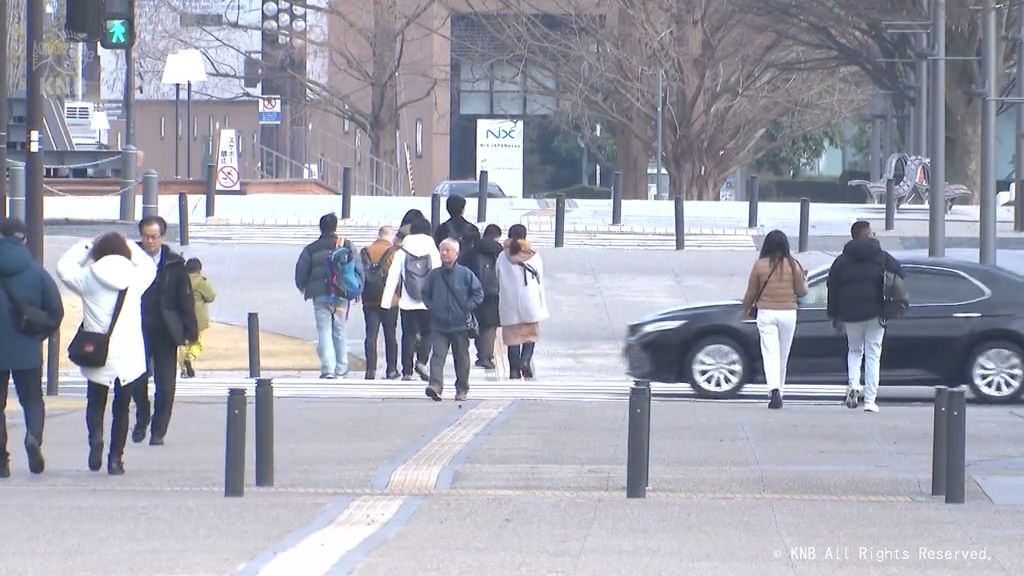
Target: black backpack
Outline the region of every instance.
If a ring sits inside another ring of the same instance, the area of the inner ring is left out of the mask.
[[[460,254],[463,257],[469,254],[475,247],[476,242],[479,238],[479,234],[474,235],[469,232],[468,227],[473,226],[470,222],[458,227],[455,222],[449,223],[448,237],[459,242]]]
[[[422,293],[426,278],[432,268],[431,256],[427,254],[420,256],[416,256],[403,249],[406,255],[404,266],[403,281],[405,290],[411,298],[417,301],[422,301]]]
[[[364,266],[364,277],[363,298],[371,302],[382,302],[385,287],[387,271],[384,267],[384,263],[387,259],[387,252],[376,262],[371,261],[368,251],[365,247],[361,252]]]
[[[476,257],[476,263],[475,272],[482,285],[485,296],[497,296],[500,291],[500,285],[496,269],[496,258],[487,254],[482,253],[478,253]]]

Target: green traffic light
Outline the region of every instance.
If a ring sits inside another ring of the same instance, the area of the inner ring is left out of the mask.
[[[107,49],[127,49],[133,42],[132,22],[124,18],[109,18],[104,21],[104,34],[101,40],[101,45]]]

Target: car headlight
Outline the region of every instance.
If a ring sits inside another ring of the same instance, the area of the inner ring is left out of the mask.
[[[638,335],[655,332],[673,330],[681,326],[687,322],[684,320],[673,320],[669,321],[658,321],[643,325],[639,330]]]

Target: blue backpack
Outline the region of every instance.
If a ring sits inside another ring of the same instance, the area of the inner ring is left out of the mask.
[[[359,298],[363,291],[363,282],[357,273],[356,264],[356,258],[351,241],[345,240],[330,252],[325,263],[327,271],[326,277],[328,294],[336,299],[350,301]]]

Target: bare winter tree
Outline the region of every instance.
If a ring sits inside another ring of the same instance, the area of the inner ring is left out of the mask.
[[[530,82],[529,76],[540,70],[557,79],[557,86],[547,87],[560,95],[560,104],[571,116],[615,123],[619,136],[619,165],[630,178],[625,187],[634,196],[644,196],[646,167],[654,149],[658,74],[664,74],[664,166],[670,177],[672,195],[695,199],[717,199],[719,188],[732,171],[772,147],[784,145],[800,134],[821,128],[856,110],[857,101],[841,81],[846,72],[825,75],[793,70],[787,64],[815,56],[813,51],[767,29],[763,18],[751,14],[734,1],[684,0],[608,0],[595,9],[595,3],[582,0],[492,0],[498,15],[485,19],[493,35],[502,40],[490,56],[519,63],[531,89],[545,89],[542,82]],[[777,138],[764,137],[771,127]]]
[[[65,7],[65,0],[59,0],[53,3],[56,17],[44,23],[44,34],[40,56],[43,66],[43,93],[48,96],[63,97],[68,94],[68,81],[73,75],[67,55],[65,39],[63,31]],[[8,57],[6,62],[9,94],[13,96],[25,88],[26,78],[26,15],[24,3],[11,1],[8,5],[7,22],[8,27],[7,48]]]

